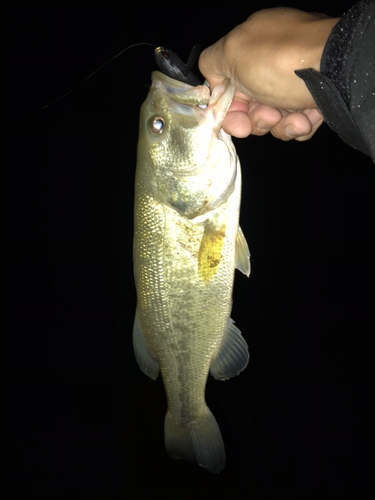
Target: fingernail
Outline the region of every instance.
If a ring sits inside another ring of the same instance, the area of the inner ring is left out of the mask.
[[[269,131],[270,129],[269,125],[264,121],[262,120],[260,120],[257,124],[256,126],[258,130],[263,131]]]
[[[297,135],[291,126],[286,126],[285,131],[286,135],[288,135],[290,137],[296,137]]]

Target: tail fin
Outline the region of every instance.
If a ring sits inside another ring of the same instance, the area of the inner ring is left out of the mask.
[[[168,454],[173,458],[196,462],[201,466],[207,469],[211,472],[220,473],[225,467],[225,450],[224,445],[219,427],[212,413],[207,406],[207,414],[201,417],[197,421],[188,423],[183,426],[178,424],[169,413],[166,414],[165,421],[165,444]]]

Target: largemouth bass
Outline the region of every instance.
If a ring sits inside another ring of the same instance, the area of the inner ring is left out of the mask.
[[[205,387],[209,371],[217,379],[224,380],[236,375],[246,367],[249,357],[247,344],[230,318],[234,272],[236,267],[249,277],[250,271],[250,257],[247,244],[239,225],[241,182],[240,164],[231,137],[220,128],[233,98],[234,89],[227,80],[212,91],[205,85],[193,86],[173,79],[157,71],[152,73],[152,86],[141,108],[135,186],[134,270],[137,295],[137,306],[133,334],[135,356],[142,371],[154,380],[161,371],[166,392],[168,405],[165,421],[165,447],[171,457],[193,461],[213,472],[220,472],[225,466],[225,450],[218,424],[205,402]]]

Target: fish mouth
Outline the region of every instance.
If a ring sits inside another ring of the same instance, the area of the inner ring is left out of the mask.
[[[172,102],[176,104],[175,108],[178,113],[189,115],[196,114],[202,118],[206,117],[209,113],[213,116],[213,130],[218,134],[220,139],[226,142],[227,134],[221,130],[222,124],[233,99],[235,90],[228,79],[225,80],[211,91],[207,83],[201,85],[195,86],[173,79],[158,71],[152,72],[152,87],[168,97]]]
[[[152,87],[164,94],[166,94],[173,100],[182,104],[190,104],[188,103],[197,104],[208,104],[210,99],[210,88],[206,85],[202,85],[194,86],[174,79],[158,71],[154,71],[151,76],[152,80]]]

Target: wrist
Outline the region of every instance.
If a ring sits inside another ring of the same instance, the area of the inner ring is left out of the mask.
[[[332,29],[340,18],[328,18],[319,14],[312,14],[288,8],[278,8],[274,19],[273,44],[269,46],[272,50],[267,58],[273,79],[272,85],[268,88],[269,96],[274,102],[269,104],[288,110],[300,110],[308,108],[316,108],[315,102],[303,81],[295,74],[296,70],[311,68],[319,72],[321,60],[325,45]]]
[[[336,25],[340,18],[323,18],[301,23],[289,41],[291,45],[288,53],[293,54],[291,64],[293,67],[293,71],[301,69],[306,69],[311,68],[319,72],[323,52],[327,41],[334,26]]]

